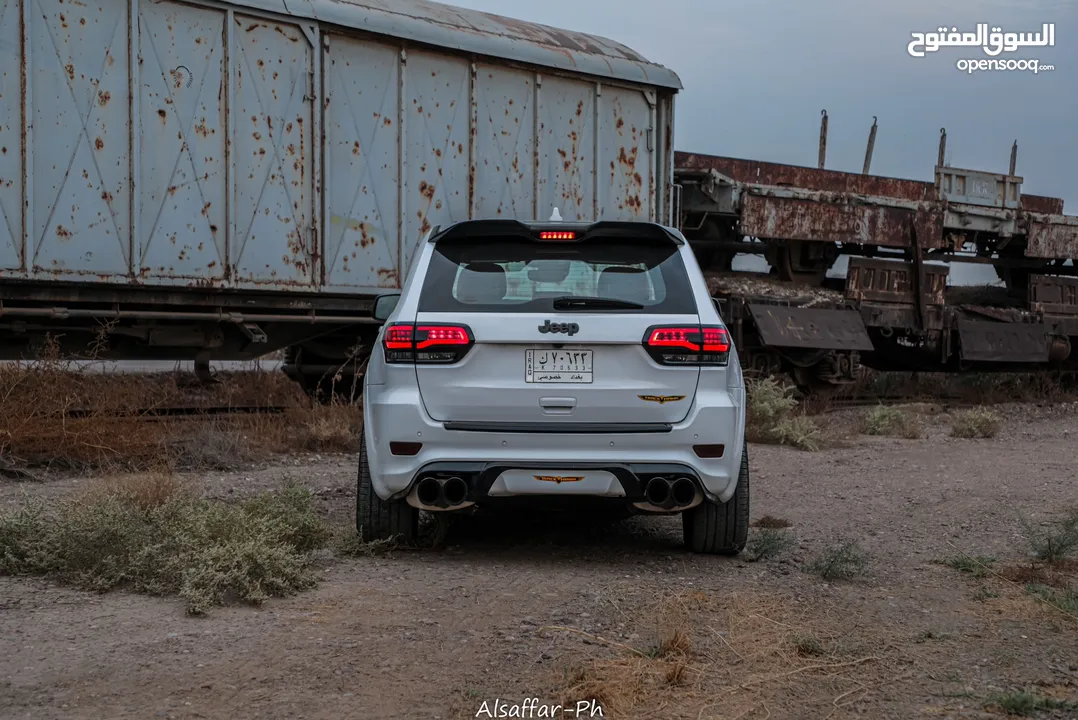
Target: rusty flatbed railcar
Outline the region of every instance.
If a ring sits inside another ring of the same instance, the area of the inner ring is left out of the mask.
[[[1078,217],[1064,215],[1062,199],[1021,194],[1022,177],[1009,175],[945,167],[942,141],[934,183],[871,175],[863,174],[682,152],[674,154],[679,226],[693,245],[702,266],[717,274],[715,291],[739,339],[746,366],[761,372],[790,372],[804,388],[820,388],[853,381],[861,364],[882,370],[957,371],[1078,370],[1071,346],[1078,338],[1078,270],[1072,262],[1078,255]],[[763,255],[784,292],[742,282],[724,290],[721,276],[730,274],[733,257],[741,253]],[[994,267],[1005,288],[974,291],[948,287],[949,263],[984,263]],[[845,280],[826,278],[839,256],[849,256]],[[790,289],[805,288],[800,299]]]

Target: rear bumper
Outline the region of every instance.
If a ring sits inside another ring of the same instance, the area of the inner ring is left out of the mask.
[[[420,475],[448,468],[468,471],[470,491],[479,502],[488,496],[490,488],[505,469],[522,469],[562,471],[590,468],[613,473],[623,487],[625,500],[637,500],[643,493],[642,479],[661,468],[692,477],[711,500],[725,503],[735,490],[744,436],[743,389],[736,395],[723,391],[699,391],[686,420],[657,432],[630,433],[621,428],[608,433],[584,432],[521,432],[521,428],[508,428],[496,433],[492,428],[459,430],[428,417],[415,386],[369,385],[364,392],[364,432],[374,491],[383,499],[407,497]],[[692,446],[702,444],[724,444],[723,458],[697,458]],[[390,453],[390,442],[422,443],[422,448],[415,456],[400,456]],[[576,494],[575,490],[552,484],[549,495]]]

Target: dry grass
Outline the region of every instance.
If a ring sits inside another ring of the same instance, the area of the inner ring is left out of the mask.
[[[97,479],[82,491],[51,502],[36,500],[0,513],[0,575],[42,575],[79,588],[102,591],[120,588],[151,595],[181,596],[191,614],[203,614],[212,606],[233,601],[260,604],[268,598],[285,596],[313,587],[320,577],[312,565],[312,552],[331,548],[338,557],[381,555],[394,547],[389,542],[362,543],[352,527],[331,525],[317,515],[310,490],[292,483],[275,492],[264,492],[232,503],[202,498],[193,484],[163,470],[154,473]]]
[[[757,528],[750,536],[745,551],[745,559],[750,562],[766,560],[779,556],[791,548],[795,543],[794,539],[782,529],[766,528]]]
[[[318,578],[310,566],[309,552],[327,546],[333,531],[315,514],[309,490],[292,485],[277,493],[265,493],[235,504],[203,499],[190,488],[166,475],[155,474],[140,481],[130,478],[100,483],[83,492],[49,503],[34,501],[12,511],[0,513],[0,573],[8,575],[44,575],[77,587],[101,591],[122,588],[153,595],[179,595],[186,601],[188,612],[201,615],[211,606],[234,599],[259,605],[268,597],[287,595],[313,586]]]
[[[806,571],[817,575],[826,580],[851,580],[866,575],[871,557],[860,546],[856,540],[844,540],[831,547],[827,548],[805,567]]]
[[[924,400],[943,399],[970,405],[988,405],[1019,402],[1060,402],[1078,399],[1078,386],[1072,377],[1055,373],[968,373],[964,374],[942,373],[876,372],[865,368],[859,381],[840,390],[836,397],[849,396],[871,398],[900,396]]]
[[[840,631],[841,623],[811,616],[787,599],[757,594],[733,594],[717,597],[695,592],[664,598],[657,608],[647,608],[644,618],[660,618],[654,652],[607,642],[610,653],[578,663],[560,685],[565,707],[574,707],[577,700],[595,699],[602,705],[604,716],[623,718],[664,718],[825,717],[835,709],[852,710],[875,686],[885,682],[883,670],[890,662],[884,643],[855,638],[848,627]]]
[[[358,428],[362,425],[361,408],[353,405],[314,405],[283,373],[256,371],[222,374],[220,385],[200,387],[189,374],[128,375],[106,374],[58,357],[55,343],[47,343],[40,359],[31,363],[12,363],[0,366],[0,468],[38,467],[103,472],[156,469],[165,466],[180,470],[232,469],[273,453],[301,451],[350,452],[357,450]],[[283,414],[209,415],[190,417],[151,417],[148,412],[173,407],[192,408],[239,407],[284,407]]]
[[[963,411],[956,414],[952,422],[952,435],[957,438],[972,439],[987,439],[995,437],[998,433],[1001,426],[1000,417],[991,411],[984,408],[977,408],[971,410]]]
[[[771,378],[747,381],[747,410],[746,433],[750,442],[786,445],[808,451],[817,451],[823,447],[822,433],[813,419],[796,411],[798,403],[792,387],[782,384]]]
[[[769,515],[764,515],[754,522],[751,526],[759,528],[782,529],[791,527],[792,523],[788,520],[784,518],[780,518]]]
[[[916,416],[899,408],[880,405],[867,411],[864,418],[863,432],[868,435],[898,437],[910,439],[918,439],[921,435],[921,428],[920,423]]]
[[[1060,519],[1037,527],[1024,518],[1020,519],[1027,540],[1034,557],[1055,564],[1063,564],[1078,548],[1078,507],[1073,507],[1066,511]]]

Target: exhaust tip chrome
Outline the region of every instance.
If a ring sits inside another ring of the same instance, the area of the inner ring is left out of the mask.
[[[467,499],[469,489],[467,484],[461,477],[452,477],[445,480],[442,486],[442,495],[446,504],[451,507],[464,503]]]
[[[433,506],[438,505],[443,497],[443,490],[442,486],[437,480],[432,477],[426,477],[421,479],[417,486],[417,498],[422,505]]]
[[[671,488],[669,482],[663,478],[653,478],[647,484],[645,488],[645,497],[650,504],[660,507],[664,506],[669,502]]]
[[[696,499],[697,493],[697,489],[695,484],[689,477],[682,477],[675,480],[671,487],[671,494],[674,505],[679,507],[689,505]]]

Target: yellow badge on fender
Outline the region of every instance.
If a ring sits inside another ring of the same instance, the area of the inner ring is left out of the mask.
[[[543,482],[552,482],[558,484],[565,482],[579,482],[584,480],[584,476],[564,476],[542,475],[532,475],[537,480]]]
[[[681,395],[662,396],[658,395],[638,395],[639,399],[649,402],[655,402],[660,404],[664,404],[668,402],[675,402],[683,400],[687,396]]]

